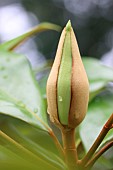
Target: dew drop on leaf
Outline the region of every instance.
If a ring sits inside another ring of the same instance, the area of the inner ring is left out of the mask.
[[[5,70],[5,67],[4,66],[0,66],[0,70]]]
[[[34,111],[34,113],[37,113],[38,112],[38,108],[35,108]]]
[[[61,103],[63,100],[61,96],[60,95],[58,99]]]
[[[23,108],[27,107],[26,106],[22,101],[18,101],[17,104],[18,105]]]

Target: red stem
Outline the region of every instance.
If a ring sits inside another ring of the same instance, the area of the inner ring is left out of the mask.
[[[84,158],[82,159],[81,164],[83,166],[85,166],[91,158],[101,143],[104,138],[107,134],[110,129],[112,128],[113,120],[113,113],[105,124],[97,138],[92,146]]]
[[[113,141],[108,142],[105,146],[102,146],[104,147],[100,149],[88,163],[87,162],[86,168],[89,168],[90,169],[98,159],[98,158],[110,148],[113,146]]]

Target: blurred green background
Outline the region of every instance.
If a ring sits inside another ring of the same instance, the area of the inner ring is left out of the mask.
[[[0,2],[0,42],[3,42],[23,33],[39,23],[45,21],[54,23],[64,27],[67,21],[71,19],[77,38],[80,50],[82,56],[89,56],[93,57],[100,58],[104,61],[104,63],[108,65],[113,66],[113,47],[112,49],[113,43],[113,0],[84,0],[86,1],[78,0],[5,0]],[[33,39],[28,42],[19,49],[19,52],[25,53],[29,58],[33,64],[39,63],[46,58],[54,58],[60,34],[56,32],[52,31],[48,31],[40,34]]]

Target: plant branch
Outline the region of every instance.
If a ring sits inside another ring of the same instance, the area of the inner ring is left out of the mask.
[[[67,165],[69,169],[69,170],[73,170],[77,169],[77,165],[78,161],[77,152],[75,144],[75,129],[62,129],[62,138],[64,150],[65,157]]]
[[[111,141],[109,142],[98,151],[91,160],[87,163],[86,168],[89,168],[89,170],[100,157],[103,153],[104,153],[110,148],[113,146],[113,141]]]
[[[15,49],[17,47],[23,42],[27,40],[29,38],[33,36],[38,33],[49,30],[59,31],[58,32],[61,30],[61,27],[55,24],[47,23],[49,22],[45,22],[43,23],[42,23],[36,26],[29,31],[22,35],[7,42],[1,45],[4,46],[4,44],[7,48],[7,50],[11,51]]]
[[[100,133],[92,146],[84,158],[82,159],[81,164],[82,166],[86,165],[93,155],[101,143],[104,138],[107,134],[110,129],[112,128],[113,120],[113,113],[103,127]]]
[[[62,147],[57,138],[52,130],[53,129],[49,129],[49,134],[52,138],[53,139],[56,146],[60,154],[64,161],[64,152]]]
[[[26,110],[36,117],[39,122],[42,123],[42,124],[46,129],[49,134],[52,138],[60,154],[63,159],[64,159],[64,154],[63,149],[57,138],[51,128],[43,121],[39,118],[39,116],[34,113],[30,108],[26,107]]]

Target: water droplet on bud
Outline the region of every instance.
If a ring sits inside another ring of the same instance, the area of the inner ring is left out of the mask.
[[[61,96],[59,96],[59,101],[62,102],[63,100]]]

